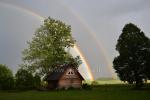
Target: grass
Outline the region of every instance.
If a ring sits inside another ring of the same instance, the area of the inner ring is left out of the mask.
[[[100,85],[113,84],[125,84],[125,83],[117,79],[108,79],[103,78],[99,79],[95,82]],[[89,80],[85,81],[85,83],[92,84],[92,81],[87,81]]]
[[[150,89],[138,90],[134,90],[130,85],[124,84],[101,84],[97,86],[93,86],[93,89],[91,90],[70,90],[52,91],[48,91],[44,92],[40,91],[24,91],[20,92],[14,91],[0,91],[0,100],[149,100],[150,98]],[[112,82],[116,82],[115,80]],[[103,80],[98,81],[99,82]]]
[[[118,79],[105,78],[101,78],[97,80],[96,79],[96,83],[99,85],[105,85],[109,84],[107,85],[116,84],[128,84],[123,82],[124,81],[121,81]],[[85,83],[90,84],[92,84],[92,81],[86,80]],[[150,84],[150,80],[149,80],[146,82]]]

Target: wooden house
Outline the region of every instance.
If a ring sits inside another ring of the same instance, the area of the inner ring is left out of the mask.
[[[73,65],[69,64],[65,65],[63,65],[57,68],[51,72],[47,75],[46,79],[48,83],[48,88],[51,89],[57,89],[55,88],[59,89],[64,88],[66,89],[70,87],[77,88],[82,88],[82,82],[84,79],[79,72]]]

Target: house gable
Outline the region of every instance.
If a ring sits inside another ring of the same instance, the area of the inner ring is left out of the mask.
[[[69,79],[76,78],[80,78],[78,74],[77,70],[76,70],[72,68],[68,68],[63,74],[60,79]]]
[[[59,80],[58,83],[59,88],[64,88],[62,87],[69,88],[67,87],[81,88],[82,84],[82,79],[83,81],[82,75],[81,77],[78,71],[78,70],[75,69],[71,67],[67,69],[63,74]]]

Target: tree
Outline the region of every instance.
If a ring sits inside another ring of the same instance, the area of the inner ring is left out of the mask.
[[[33,89],[34,87],[34,78],[32,74],[26,70],[24,69],[19,69],[16,74],[15,79],[16,77],[16,88],[21,89]]]
[[[34,73],[40,73],[40,75],[44,75],[55,68],[55,67],[59,67],[59,65],[61,65],[65,63],[73,63],[79,66],[80,60],[81,59],[77,56],[75,59],[69,52],[66,51],[70,50],[68,49],[74,46],[75,41],[71,35],[71,27],[62,22],[58,20],[53,19],[49,17],[48,18],[44,20],[44,25],[40,25],[42,26],[35,32],[34,36],[30,42],[26,42],[28,43],[28,48],[23,51],[23,59],[24,63],[23,66]]]
[[[119,53],[120,54],[116,57],[115,58],[113,62],[113,66],[116,71],[116,72],[121,80],[124,81],[126,81],[131,84],[136,84],[136,87],[141,87],[144,82],[148,79],[150,79],[150,43],[150,39],[147,37],[145,35],[137,26],[131,23],[125,25],[122,31],[122,33],[119,38],[118,41],[117,46],[116,44],[116,49]]]
[[[0,89],[7,90],[5,89],[10,89],[14,88],[14,80],[12,72],[9,68],[5,65],[0,64]]]

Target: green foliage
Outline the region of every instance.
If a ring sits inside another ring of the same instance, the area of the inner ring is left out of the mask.
[[[91,85],[87,84],[88,83],[83,83],[82,86],[83,89],[87,90],[91,90],[92,89]]]
[[[66,51],[70,50],[68,49],[74,46],[75,40],[72,38],[71,33],[71,26],[67,25],[61,21],[53,19],[49,17],[48,18],[44,20],[44,25],[40,25],[42,26],[35,32],[33,39],[32,37],[32,41],[28,42],[28,48],[23,51],[23,59],[25,63],[22,65],[30,71],[35,72],[33,73],[38,73],[41,75],[43,75],[49,72],[49,70],[53,70],[54,68],[55,67],[65,63],[73,63],[79,66],[80,62],[80,58],[78,57],[74,58],[69,52]]]
[[[48,84],[48,82],[47,81],[43,81],[42,79],[41,83],[41,87],[46,88],[47,88]]]
[[[71,63],[72,64],[76,67],[78,68],[82,63],[82,59],[81,61],[80,56],[76,56],[75,58],[72,57],[68,59],[70,60],[66,63]]]
[[[150,41],[148,37],[146,37],[144,33],[135,25],[131,23],[125,25],[120,36],[118,40],[118,42],[116,46],[116,50],[119,52],[119,56],[115,57],[114,61],[113,62],[113,66],[116,71],[116,72],[121,80],[123,81],[127,81],[128,83],[133,84],[135,83],[137,87],[143,86],[141,85],[148,79],[150,79],[150,58]]]
[[[5,90],[14,88],[14,81],[12,71],[5,65],[0,64],[0,89],[1,89]]]
[[[16,74],[16,88],[19,89],[23,89],[21,90],[28,89],[33,89],[34,87],[34,82],[36,78],[34,79],[33,75],[26,70],[24,69],[19,69]]]
[[[34,87],[36,88],[40,88],[41,86],[41,77],[37,74],[35,74],[34,79]]]

